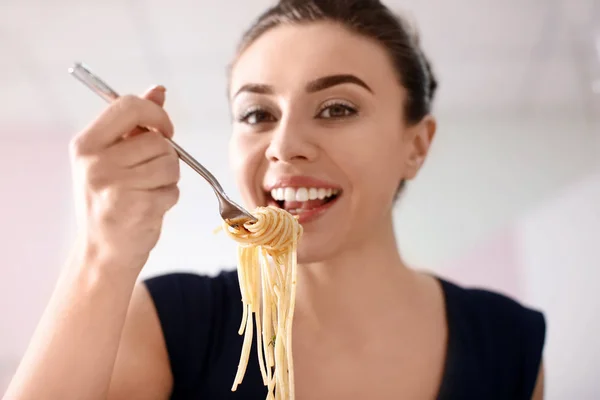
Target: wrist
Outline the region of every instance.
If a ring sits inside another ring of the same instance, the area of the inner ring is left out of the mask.
[[[139,274],[145,263],[145,260],[137,259],[130,257],[125,257],[117,252],[112,251],[89,240],[78,240],[70,256],[68,264],[69,270],[78,271],[78,274],[83,273],[89,278],[93,280],[114,280],[117,282],[130,282],[135,283]]]

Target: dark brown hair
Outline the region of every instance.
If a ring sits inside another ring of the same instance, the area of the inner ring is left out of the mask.
[[[431,69],[430,64],[421,49],[417,35],[409,28],[407,23],[402,17],[394,15],[390,10],[378,0],[280,0],[277,4],[263,13],[245,33],[238,48],[238,55],[242,52],[258,38],[267,31],[282,24],[298,24],[327,21],[335,22],[351,31],[375,40],[385,48],[396,71],[399,82],[407,90],[408,96],[404,111],[406,122],[410,124],[418,122],[430,112],[437,85],[437,81]]]

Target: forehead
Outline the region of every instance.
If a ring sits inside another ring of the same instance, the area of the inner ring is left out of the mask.
[[[376,93],[387,90],[397,81],[388,55],[383,47],[375,41],[352,32],[337,24],[326,22],[304,24],[286,24],[273,28],[262,35],[241,54],[231,71],[231,89],[233,94],[240,87],[248,83],[272,84],[277,91],[291,91],[303,88],[306,82],[326,75],[345,74],[355,75],[367,82]]]

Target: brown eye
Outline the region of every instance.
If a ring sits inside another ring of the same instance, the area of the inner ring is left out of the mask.
[[[250,125],[254,125],[262,123],[270,122],[274,122],[276,120],[274,116],[269,112],[265,110],[261,109],[252,109],[245,112],[239,120],[239,121]]]
[[[321,109],[316,118],[329,119],[336,119],[341,118],[350,117],[356,114],[357,112],[355,108],[347,104],[343,103],[334,103],[327,105]]]

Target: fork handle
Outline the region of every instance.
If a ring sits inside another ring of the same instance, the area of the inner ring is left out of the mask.
[[[178,154],[180,159],[186,163],[190,167],[204,178],[215,190],[219,191],[221,195],[224,194],[223,188],[213,174],[208,170],[188,153],[180,146],[170,138],[166,138]]]

